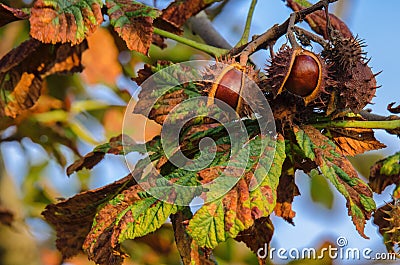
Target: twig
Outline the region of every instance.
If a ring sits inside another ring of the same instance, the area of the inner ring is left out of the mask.
[[[197,49],[207,53],[215,57],[219,57],[227,53],[228,51],[227,49],[223,49],[212,46],[194,41],[177,35],[160,29],[158,28],[154,28],[154,33],[164,37],[169,38],[176,41]]]
[[[257,0],[252,0],[248,13],[244,30],[241,38],[237,44],[236,43],[235,47],[239,47],[246,44],[248,42],[250,31],[252,20],[256,4],[257,4]]]
[[[320,44],[324,49],[328,44],[328,42],[324,39],[315,34],[297,26],[294,26],[294,31],[295,31],[297,35],[302,35],[306,37],[308,39],[314,42]]]
[[[396,120],[366,121],[344,120],[342,121],[332,121],[323,123],[319,123],[313,124],[314,127],[319,128],[335,127],[340,128],[354,128],[375,129],[381,129],[392,130],[400,128],[400,120]]]
[[[207,14],[203,11],[188,20],[188,24],[192,31],[203,39],[206,44],[220,48],[227,49],[231,49],[232,47],[221,35],[218,31],[216,31],[210,20],[208,18]]]
[[[267,48],[270,42],[275,41],[287,33],[288,28],[290,24],[290,17],[284,23],[275,25],[264,33],[259,36],[253,41],[248,44],[249,45],[239,47],[236,49],[231,50],[231,55],[236,55],[240,54],[240,63],[246,63],[249,56],[256,51],[262,48]],[[304,19],[305,16],[323,8],[331,3],[338,1],[339,0],[322,0],[309,7],[301,10],[294,13],[295,15],[294,24],[295,24]]]

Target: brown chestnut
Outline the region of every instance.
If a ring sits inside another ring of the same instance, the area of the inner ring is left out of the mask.
[[[291,70],[288,78],[285,84],[285,88],[292,93],[304,97],[310,95],[314,90],[317,87],[320,73],[319,72],[319,66],[315,60],[315,59],[308,55],[302,54],[297,56],[296,56]]]
[[[214,80],[214,83],[209,93],[208,105],[214,104],[214,97],[224,102],[230,106],[234,109],[239,113],[242,107],[242,104],[240,99],[241,91],[243,84],[243,73],[240,69],[240,64],[234,64],[222,70],[221,74]]]

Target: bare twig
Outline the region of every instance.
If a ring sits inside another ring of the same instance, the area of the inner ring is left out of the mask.
[[[192,31],[203,39],[206,44],[225,49],[231,49],[232,47],[221,35],[214,27],[204,11],[200,12],[200,13],[193,17],[188,20],[188,24]]]
[[[278,39],[287,33],[290,22],[290,17],[284,23],[275,25],[264,33],[257,37],[255,40],[244,46],[239,47],[236,49],[232,49],[230,53],[232,55],[236,55],[240,54],[240,63],[246,63],[249,56],[256,51],[263,48],[267,48],[270,43]],[[331,3],[338,1],[339,0],[321,0],[312,6],[301,10],[294,13],[295,18],[293,24],[295,24],[302,20],[308,15],[327,6]]]
[[[296,34],[305,36],[308,39],[314,42],[320,44],[324,49],[328,44],[328,42],[324,39],[315,34],[304,29],[296,26],[294,26],[294,30],[296,33]]]

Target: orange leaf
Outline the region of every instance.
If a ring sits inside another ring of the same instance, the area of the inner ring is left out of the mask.
[[[75,0],[65,1],[51,1],[37,0],[31,10],[30,24],[31,28],[30,33],[32,37],[46,43],[66,43],[77,44],[83,41],[88,36],[96,30],[103,20],[103,16],[101,12],[102,1]]]
[[[329,130],[333,138],[340,150],[343,155],[348,156],[352,156],[363,153],[367,151],[381,149],[387,146],[375,139],[373,129],[345,128],[337,128]]]

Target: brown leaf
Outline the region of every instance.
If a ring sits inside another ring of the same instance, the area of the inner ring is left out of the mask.
[[[80,159],[76,161],[67,168],[66,171],[67,175],[69,176],[75,172],[79,171],[85,168],[87,169],[91,169],[96,165],[104,158],[105,154],[106,153],[100,152],[90,152]]]
[[[5,4],[0,3],[0,27],[1,27],[9,23],[14,21],[28,19],[30,14],[20,9],[18,9],[6,6]]]
[[[125,255],[121,253],[120,246],[115,234],[118,227],[114,225],[119,215],[132,204],[140,199],[139,192],[143,191],[140,185],[133,185],[118,195],[121,199],[117,205],[111,204],[107,204],[97,213],[94,221],[97,225],[92,227],[85,240],[82,248],[88,253],[90,259],[96,262],[96,264],[121,264]]]
[[[103,17],[100,4],[93,1],[81,0],[72,0],[67,3],[55,1],[36,0],[31,10],[30,22],[31,28],[30,33],[32,37],[46,43],[67,43],[76,44],[80,43],[88,36],[96,30],[103,20]]]
[[[191,0],[183,1],[177,0],[173,2],[165,9],[162,12],[161,18],[177,27],[182,27],[186,20],[200,12],[202,10],[206,8],[214,2],[222,1],[220,0],[211,1],[201,0]]]
[[[393,108],[393,106],[397,103],[393,102],[391,103],[387,106],[387,110],[394,114],[399,114],[400,112],[400,105],[397,105],[399,106]]]
[[[186,225],[188,221],[193,216],[189,208],[184,208],[186,209],[170,216],[171,220],[173,226],[175,238],[176,245],[180,254],[183,265],[200,264],[210,265],[215,263],[207,257],[208,252],[212,251],[202,248],[200,248],[187,232],[186,229]]]
[[[14,221],[14,214],[8,209],[0,205],[0,224],[7,226],[11,226],[13,221]]]
[[[319,10],[308,15],[307,15],[305,19],[310,26],[317,34],[322,35],[325,39],[329,39],[328,33],[326,27],[327,29],[326,15],[324,10]],[[347,26],[343,21],[333,14],[329,14],[330,19],[333,29],[339,31],[344,38],[352,38],[353,36],[350,30]],[[287,0],[287,4],[292,10],[296,12],[305,8],[293,0]]]
[[[123,154],[123,141],[122,139],[124,136],[125,144],[129,141],[128,136],[119,135],[115,137],[110,138],[109,142],[100,146],[96,147],[94,151],[90,152],[83,157],[79,159],[72,164],[67,168],[67,174],[68,176],[77,171],[81,170],[85,168],[87,169],[91,169],[101,161],[104,157],[106,153],[113,154]],[[133,145],[134,143],[132,140],[131,144]]]
[[[84,71],[82,73],[84,80],[89,84],[95,84],[104,82],[106,84],[111,85],[115,85],[117,79],[122,73],[122,68],[118,60],[119,51],[116,46],[113,38],[111,34],[107,29],[99,28],[95,33],[87,38],[90,49],[83,54],[82,63],[85,67]]]
[[[40,95],[42,86],[42,80],[31,73],[30,74],[26,73],[23,73],[15,87],[13,92],[9,96],[10,100],[6,106],[4,111],[5,115],[14,118],[24,110],[29,108],[33,106],[38,99]]]
[[[87,48],[87,43],[83,41],[80,45],[72,46],[70,44],[58,45],[54,45],[44,44],[34,39],[30,39],[11,51],[0,60],[0,83],[3,90],[11,92],[6,98],[0,99],[1,103],[1,107],[0,114],[9,116],[14,118],[34,105],[40,96],[44,78],[53,74],[60,74],[78,72],[82,70],[81,59],[81,55]]]
[[[370,170],[369,185],[375,193],[381,193],[388,186],[393,184],[400,185],[400,174],[398,170],[396,173],[395,167],[400,168],[400,162],[399,155],[393,155],[393,156],[383,159],[377,162],[372,166]]]
[[[371,129],[349,128],[333,128],[328,130],[329,131],[337,145],[340,149],[341,153],[346,156],[352,156],[363,153],[367,151],[375,150],[387,147],[382,143],[375,139],[374,135],[374,131]]]
[[[153,16],[149,12],[158,12],[154,9],[150,9],[150,7],[128,0],[117,0],[113,1],[107,1],[108,14],[110,17],[111,24],[113,25],[115,30],[126,43],[129,49],[148,55],[148,51],[153,39],[152,37],[153,33]],[[130,15],[136,11],[138,15]]]
[[[279,180],[279,184],[277,190],[277,201],[276,205],[274,209],[275,215],[281,217],[288,222],[293,225],[294,225],[293,219],[296,214],[292,209],[292,204],[295,196],[300,195],[299,189],[295,183],[294,170],[290,170],[291,166],[290,158],[287,158],[284,163],[283,168],[282,174]],[[288,173],[292,171],[294,173]]]
[[[104,187],[94,190],[83,192],[69,199],[53,204],[48,205],[42,214],[48,223],[54,226],[57,234],[57,239],[56,243],[57,247],[61,252],[64,258],[68,258],[77,255],[81,250],[86,237],[92,226],[93,220],[96,214],[98,206],[109,200],[122,190],[136,184],[132,176],[128,174],[128,176]]]
[[[269,249],[264,246],[268,246],[272,238],[274,230],[274,227],[269,217],[261,217],[263,218],[256,219],[251,227],[239,233],[235,240],[239,242],[244,242],[255,254],[261,248],[268,250]]]

